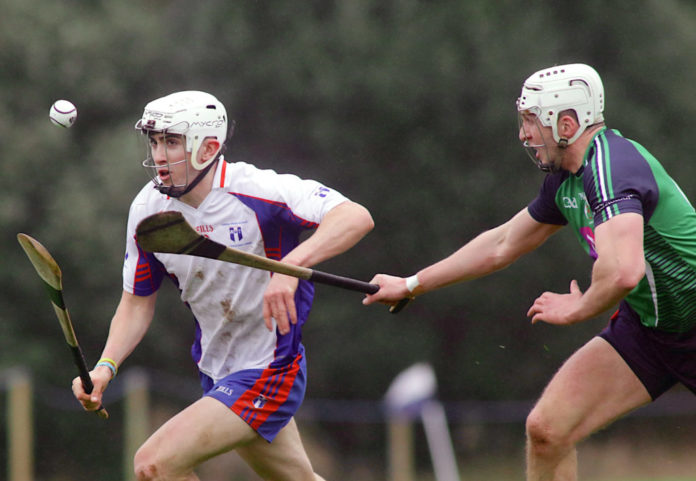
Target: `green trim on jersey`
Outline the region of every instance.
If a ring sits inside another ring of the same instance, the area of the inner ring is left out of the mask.
[[[595,153],[592,172],[596,175],[602,175],[604,196],[599,198],[609,199],[614,203],[596,211],[595,223],[601,223],[623,212],[632,212],[620,201],[613,202],[630,193],[640,199],[644,221],[643,234],[643,250],[646,263],[645,276],[625,299],[638,314],[644,325],[670,332],[686,332],[696,327],[696,214],[693,207],[681,190],[653,155],[637,142],[628,141],[635,150],[630,158],[625,158],[626,144],[618,132],[610,130],[595,140],[595,145],[601,145],[601,153]],[[610,157],[613,149],[624,154],[620,162]],[[616,176],[612,176],[612,167]]]
[[[640,314],[643,324],[669,332],[686,332],[696,327],[696,211],[677,184],[668,174],[660,163],[641,145],[631,142],[647,162],[653,174],[659,193],[659,199],[654,211],[648,222],[644,227],[644,253],[646,261],[646,275],[639,285],[625,299]]]
[[[679,187],[655,157],[642,146],[625,138],[616,130],[601,130],[593,139],[585,155],[583,170],[576,174],[569,173],[559,184],[554,196],[554,202],[571,227],[584,250],[595,259],[594,230],[596,226],[617,215],[628,212],[640,213],[644,219],[644,256],[646,263],[646,275],[624,300],[636,311],[644,325],[668,332],[680,333],[696,329],[696,211]]]
[[[597,179],[600,175],[604,178],[604,182],[595,182],[595,194],[597,198],[607,197],[608,198],[614,198],[615,194],[611,172],[612,168],[610,151],[608,142],[601,142],[601,155],[595,157],[601,160],[601,170],[599,167],[599,162],[591,164],[593,176]],[[609,207],[611,214],[603,210],[601,214],[603,223],[606,221],[612,216],[620,214],[618,205],[613,205]],[[603,128],[595,138],[605,133],[606,128]],[[603,188],[605,191],[604,193],[599,190]],[[590,153],[589,147],[586,156]],[[585,161],[587,164],[587,156]]]
[[[568,221],[576,237],[587,254],[595,258],[596,254],[593,249],[594,247],[594,240],[587,237],[589,231],[593,232],[594,228],[593,215],[588,202],[587,197],[584,191],[582,175],[569,174],[567,179],[563,181],[556,192],[555,198],[555,202],[562,214]]]

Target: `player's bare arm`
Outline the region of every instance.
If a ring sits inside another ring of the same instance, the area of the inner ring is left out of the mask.
[[[418,295],[460,282],[481,277],[507,267],[520,257],[544,243],[550,236],[562,226],[540,223],[533,219],[525,208],[503,224],[479,235],[448,257],[417,272],[418,285],[410,291],[404,278],[378,274],[370,282],[380,285],[380,289],[376,294],[367,296],[362,302],[367,305],[376,302],[393,303],[405,297]]]
[[[598,257],[593,266],[591,285],[583,294],[575,280],[571,281],[570,292],[566,294],[546,292],[536,299],[528,312],[528,316],[532,318],[532,324],[541,321],[553,324],[571,324],[591,318],[612,307],[629,293],[640,281],[645,273],[645,265],[643,249],[643,216],[633,213],[626,213],[614,217],[596,228],[595,239]]]
[[[346,251],[352,247],[374,228],[374,223],[368,210],[361,205],[351,201],[346,201],[331,209],[324,217],[314,233],[283,258],[284,262],[307,267],[311,267]]]
[[[111,322],[109,334],[101,357],[115,361],[116,365],[120,365],[135,348],[143,338],[150,325],[154,312],[157,293],[147,296],[139,296],[123,291],[121,299]],[[83,391],[79,377],[73,380],[73,392],[85,409],[90,410],[96,409],[101,403],[102,395],[113,376],[112,370],[105,366],[97,366],[89,373],[94,385],[94,389],[90,396]]]
[[[331,209],[324,217],[314,233],[284,257],[283,262],[305,267],[310,267],[344,252],[352,247],[368,233],[375,226],[368,209],[352,201],[346,201]],[[280,334],[286,334],[289,330],[289,323],[297,323],[297,314],[294,300],[294,296],[298,283],[298,278],[275,273],[272,278],[266,290],[264,298],[263,315],[267,329],[272,329],[271,317],[276,320]]]

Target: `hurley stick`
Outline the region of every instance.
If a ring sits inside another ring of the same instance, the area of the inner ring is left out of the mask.
[[[375,293],[380,289],[377,285],[304,267],[292,265],[240,250],[225,246],[199,234],[189,225],[180,212],[176,211],[167,211],[154,214],[142,220],[136,228],[136,236],[138,244],[147,251],[152,252],[193,255],[237,264],[287,275],[311,281],[360,292],[371,294]],[[399,312],[410,299],[406,298],[390,308],[390,312],[395,313]]]
[[[66,341],[71,350],[74,362],[78,369],[83,386],[86,393],[91,393],[94,387],[90,377],[83,353],[76,337],[70,316],[64,302],[62,291],[62,273],[57,263],[45,247],[35,239],[28,235],[19,232],[17,239],[43,282],[50,298],[64,335]],[[100,406],[97,413],[101,418],[108,419],[108,413],[104,407]]]

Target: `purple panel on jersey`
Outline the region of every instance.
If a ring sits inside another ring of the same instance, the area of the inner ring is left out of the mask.
[[[294,214],[287,204],[237,193],[230,193],[255,212],[258,224],[262,234],[266,256],[271,259],[280,260],[299,244],[299,235],[305,230],[316,228],[319,224],[299,218]],[[301,327],[307,319],[312,305],[314,294],[314,287],[312,283],[304,280],[299,280],[295,298],[298,317],[298,323],[291,326],[291,331],[287,335],[279,336],[272,367],[283,365],[290,361],[300,349],[301,337]]]
[[[278,261],[299,243],[299,236],[302,231],[316,228],[319,224],[296,217],[287,204],[279,202],[258,198],[237,193],[230,193],[255,212],[264,241],[264,247],[267,257]]]
[[[193,361],[197,364],[201,360],[202,354],[201,338],[202,334],[199,322],[194,315],[195,331],[195,338],[190,350]]]
[[[556,192],[561,184],[567,179],[569,174],[566,170],[562,172],[553,174],[547,174],[537,196],[528,206],[528,212],[537,222],[558,225],[566,225],[568,222],[558,208],[555,202],[555,198]]]
[[[596,136],[591,145],[588,157],[590,163],[586,168],[583,179],[585,191],[588,197],[588,201],[595,215],[595,226],[599,225],[606,220],[601,214],[603,210],[613,205],[621,213],[633,212],[643,215],[646,223],[650,220],[658,201],[659,195],[659,189],[649,165],[633,143],[619,135],[613,130],[606,130],[603,135]],[[603,179],[603,185],[597,185],[603,176],[611,177]],[[590,175],[601,171],[603,175]]]
[[[159,289],[163,278],[166,273],[164,266],[155,258],[154,254],[145,251],[136,243],[138,250],[138,254],[137,265],[133,282],[134,288],[134,294],[140,296],[147,296],[152,294]]]

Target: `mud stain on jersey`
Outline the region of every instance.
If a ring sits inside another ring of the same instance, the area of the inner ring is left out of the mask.
[[[228,298],[220,302],[223,312],[223,317],[227,323],[234,321],[235,313],[232,307],[232,303]]]

